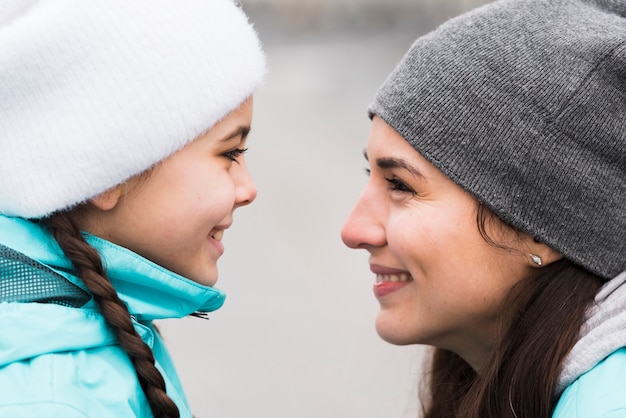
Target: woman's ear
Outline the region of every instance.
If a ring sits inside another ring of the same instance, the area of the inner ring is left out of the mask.
[[[89,199],[89,203],[98,209],[102,211],[109,211],[115,208],[119,202],[121,197],[123,193],[123,185],[119,185]]]
[[[545,244],[542,243],[531,237],[531,241],[528,245],[528,259],[530,263],[533,267],[542,267],[550,264],[563,258],[561,254]]]

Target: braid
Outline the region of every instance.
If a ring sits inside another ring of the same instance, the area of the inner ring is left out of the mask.
[[[166,393],[165,388],[165,382],[162,375],[156,367],[153,352],[137,333],[134,328],[129,311],[124,303],[120,299],[105,273],[100,256],[97,251],[86,242],[75,223],[67,212],[62,212],[47,218],[43,221],[53,235],[66,256],[71,260],[77,270],[78,275],[93,294],[96,302],[106,321],[116,334],[120,345],[128,354],[135,368],[139,382],[147,398],[155,418],[178,418],[180,414],[176,405]]]

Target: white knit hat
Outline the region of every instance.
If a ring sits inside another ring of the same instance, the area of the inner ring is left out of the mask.
[[[265,59],[256,34],[242,10],[230,0],[0,0],[0,214],[36,219],[79,204],[145,170],[190,142],[240,105],[259,86],[265,73]]]

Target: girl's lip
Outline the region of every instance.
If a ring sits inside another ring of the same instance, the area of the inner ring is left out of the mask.
[[[218,252],[218,257],[224,254],[224,246],[222,242],[223,232],[231,226],[232,222],[227,223],[222,225],[218,225],[213,228],[209,234],[208,239],[217,250]],[[213,236],[217,234],[219,236],[216,238]]]
[[[222,242],[217,240],[210,236],[209,235],[209,240],[213,246],[217,249],[219,256],[221,256],[224,252],[224,246]]]

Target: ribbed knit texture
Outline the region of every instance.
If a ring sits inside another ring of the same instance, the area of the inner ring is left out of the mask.
[[[265,60],[257,35],[241,9],[230,0],[6,0],[0,4],[0,214],[36,218],[76,205],[151,167],[203,133],[254,93],[265,73]]]
[[[455,182],[475,196],[506,222],[554,248],[570,260],[607,279],[626,269],[626,0],[501,0],[449,21],[433,32],[417,40],[379,90],[370,108],[370,115],[378,115],[404,137],[415,149]]]

